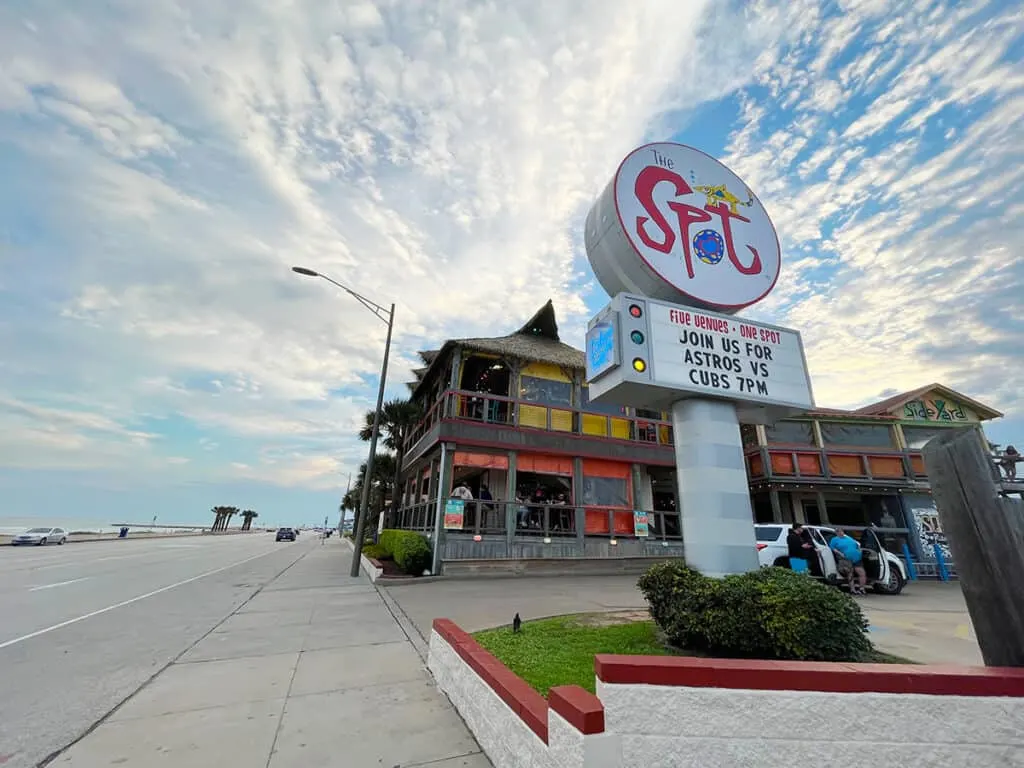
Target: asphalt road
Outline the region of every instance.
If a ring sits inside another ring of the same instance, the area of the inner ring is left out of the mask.
[[[30,768],[77,739],[177,656],[183,653],[270,581],[320,543],[316,535],[308,532],[297,541],[276,543],[270,532],[244,535],[208,536],[183,539],[123,540],[40,548],[0,547],[0,767]]]

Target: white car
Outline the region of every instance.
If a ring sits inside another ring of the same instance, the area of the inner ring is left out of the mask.
[[[859,537],[863,554],[863,561],[869,585],[877,592],[894,595],[900,594],[906,584],[907,576],[905,565],[901,559],[884,548],[873,530],[869,528],[861,532]],[[790,524],[755,524],[755,530],[759,560],[762,567],[775,566],[789,568],[787,538],[791,528]],[[811,574],[832,584],[839,585],[839,577],[834,554],[828,544],[835,535],[835,529],[821,526],[805,525],[805,530],[809,531],[818,558],[809,557]]]
[[[65,530],[61,528],[32,528],[24,533],[15,535],[11,540],[10,544],[14,546],[21,545],[39,545],[54,544],[63,545],[67,539],[67,534]]]

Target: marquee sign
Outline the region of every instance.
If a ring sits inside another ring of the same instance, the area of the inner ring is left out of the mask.
[[[738,176],[717,160],[693,148],[673,143],[653,143],[630,152],[586,217],[585,248],[598,281],[611,297],[624,292],[731,314],[766,297],[774,287],[780,273],[781,255],[776,230],[760,201]]]
[[[590,400],[666,411],[672,403],[692,396],[734,401],[745,423],[767,423],[815,407],[801,337],[798,331],[621,293],[591,322],[588,331],[587,374]],[[599,327],[614,328],[614,349],[592,356],[590,341],[592,332]]]

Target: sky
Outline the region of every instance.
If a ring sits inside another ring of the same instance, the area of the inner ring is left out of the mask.
[[[375,396],[386,328],[373,315],[330,284],[290,273],[291,265],[311,266],[382,304],[397,303],[389,396],[405,396],[418,350],[436,348],[445,338],[506,334],[551,298],[556,306],[563,340],[581,347],[586,320],[608,300],[587,266],[582,233],[585,213],[627,152],[646,141],[673,140],[694,146],[730,165],[760,197],[780,234],[784,266],[775,292],[745,315],[802,330],[818,405],[849,408],[938,380],[1008,414],[988,429],[995,442],[1023,442],[1024,284],[1024,7],[1000,1],[649,0],[641,4],[594,0],[583,15],[571,0],[398,2],[343,0],[78,0],[5,0],[0,15],[0,516],[205,523],[214,504],[256,509],[268,524],[312,523],[330,515],[366,453],[354,433]]]

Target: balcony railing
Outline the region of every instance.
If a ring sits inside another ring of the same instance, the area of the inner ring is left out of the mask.
[[[575,407],[549,405],[489,394],[449,389],[430,408],[421,422],[409,434],[406,449],[410,449],[441,420],[458,420],[513,428],[532,429],[667,446],[672,446],[672,430],[669,422],[634,416],[601,414]]]
[[[768,446],[748,448],[745,453],[749,479],[855,480],[892,483],[928,480],[921,452],[864,448],[862,449]]]
[[[641,538],[653,541],[681,542],[678,512],[648,512],[648,536],[636,536],[633,510],[591,506],[557,505],[495,500],[491,501],[472,500],[463,502],[461,523],[456,527],[445,529],[447,534],[482,536],[511,535],[518,539],[550,539],[583,537],[626,538]],[[438,501],[434,500],[404,506],[393,520],[387,518],[385,526],[430,533],[435,529]],[[441,500],[441,512],[444,516],[445,500]]]

